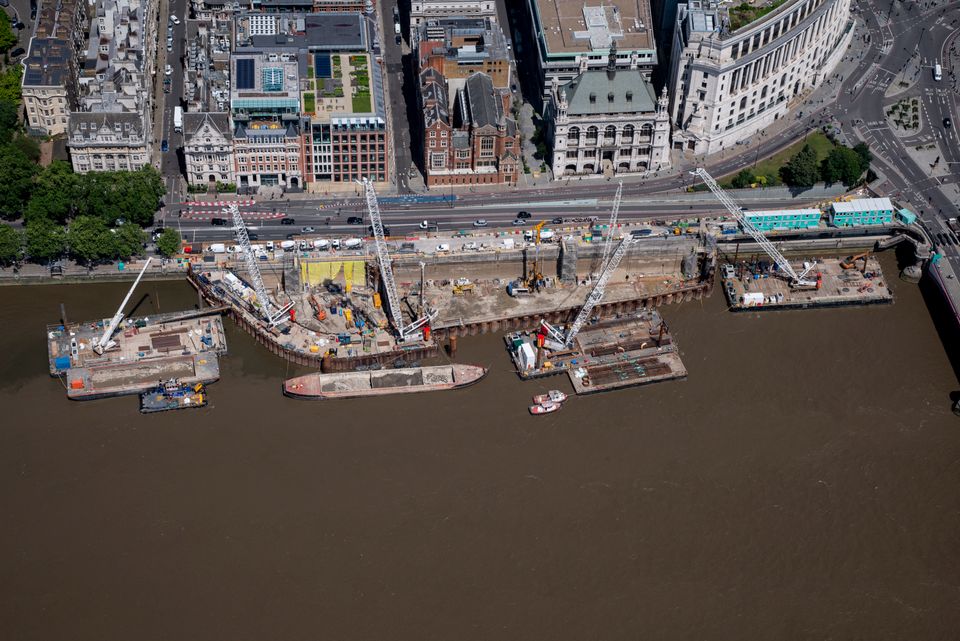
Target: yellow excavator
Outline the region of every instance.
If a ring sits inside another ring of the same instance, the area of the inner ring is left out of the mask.
[[[861,271],[866,271],[867,259],[873,252],[869,251],[856,255],[849,256],[845,259],[840,261],[841,269],[848,270],[856,268],[856,261],[863,259],[863,266]]]

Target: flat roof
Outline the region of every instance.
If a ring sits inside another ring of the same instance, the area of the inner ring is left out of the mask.
[[[595,51],[605,53],[613,42],[619,52],[655,49],[650,0],[535,0],[535,6],[543,32],[543,37],[547,47],[547,54],[565,54]]]
[[[893,210],[893,206],[890,198],[863,198],[852,200],[848,202],[836,202],[831,205],[834,212],[843,213],[854,213],[866,211],[872,211]]]

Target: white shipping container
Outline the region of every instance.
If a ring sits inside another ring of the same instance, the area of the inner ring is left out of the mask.
[[[764,302],[764,296],[762,293],[752,292],[746,292],[743,296],[743,301],[744,305],[749,307],[751,306],[762,305]]]

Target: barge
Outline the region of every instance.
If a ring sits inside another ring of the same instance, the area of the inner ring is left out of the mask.
[[[315,373],[290,379],[283,383],[283,394],[292,398],[312,400],[341,399],[397,394],[450,390],[463,388],[478,382],[487,374],[487,369],[479,366],[459,364],[448,365],[337,373]]]

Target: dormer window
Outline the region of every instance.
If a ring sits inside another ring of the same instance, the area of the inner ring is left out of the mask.
[[[595,104],[596,102],[596,94],[591,92],[589,95],[589,101],[591,104]]]
[[[632,102],[633,96],[633,92],[631,91],[627,91],[626,94],[626,101],[628,102]]]
[[[614,94],[613,92],[609,92],[607,97],[609,103],[613,103],[614,101]]]

